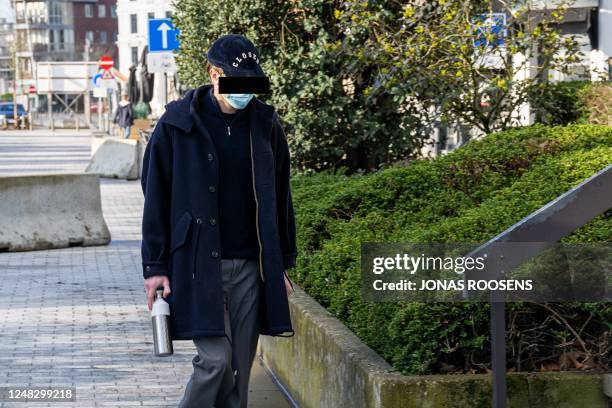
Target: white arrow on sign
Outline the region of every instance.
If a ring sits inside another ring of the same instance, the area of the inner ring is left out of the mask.
[[[157,30],[162,32],[162,48],[164,49],[168,48],[168,31],[172,30],[172,27],[168,25],[168,24],[164,22],[157,29]]]

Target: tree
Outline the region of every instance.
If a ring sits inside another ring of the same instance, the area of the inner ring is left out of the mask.
[[[394,101],[412,112],[419,112],[419,126],[427,128],[436,120],[447,122],[457,121],[477,128],[485,134],[518,125],[517,117],[512,113],[539,90],[551,69],[569,74],[572,65],[581,57],[576,39],[572,36],[559,35],[558,28],[568,4],[559,0],[552,9],[537,11],[530,9],[528,1],[496,1],[495,8],[487,1],[450,0],[393,2],[385,3],[359,0],[345,3],[343,7],[336,10],[341,29],[348,33],[342,41],[336,41],[333,47],[335,53],[343,56],[342,61],[355,60],[342,68],[349,75],[355,73],[358,65],[376,66],[375,80],[362,91],[374,100],[391,93]],[[505,13],[507,20],[507,36],[495,32],[490,25],[491,12]],[[521,75],[529,70],[532,75]]]
[[[298,170],[316,170],[346,166],[350,171],[376,169],[379,165],[412,156],[422,142],[422,138],[415,133],[415,118],[407,111],[402,112],[389,94],[381,95],[374,101],[367,98],[364,89],[372,79],[374,68],[370,65],[354,66],[349,77],[342,68],[353,63],[351,53],[337,55],[329,48],[338,40],[342,40],[345,34],[338,29],[338,21],[334,10],[340,5],[340,1],[296,0],[283,2],[268,0],[255,0],[238,2],[187,0],[177,0],[173,19],[180,30],[181,45],[177,59],[181,81],[192,88],[209,81],[205,71],[206,51],[215,39],[224,34],[231,33],[243,34],[255,44],[261,53],[260,62],[271,83],[272,95],[258,95],[261,99],[274,105],[281,115],[287,133],[293,160]]]

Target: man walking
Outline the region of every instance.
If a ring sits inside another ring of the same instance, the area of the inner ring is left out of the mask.
[[[156,288],[164,286],[163,295],[171,306],[170,331],[173,340],[193,340],[198,353],[192,360],[194,370],[178,407],[246,407],[249,377],[259,335],[291,337],[293,333],[287,298],[294,290],[285,270],[296,266],[295,222],[289,180],[290,158],[286,137],[275,108],[262,102],[252,94],[218,94],[219,76],[261,77],[265,75],[259,64],[259,52],[245,36],[230,34],[217,39],[207,52],[207,70],[212,84],[192,89],[181,99],[168,104],[153,133],[145,151],[141,183],[145,197],[142,231],[142,262],[149,309],[152,304]]]
[[[113,122],[117,124],[123,131],[123,135],[125,139],[129,139],[131,131],[131,127],[134,122],[134,117],[132,105],[130,101],[127,93],[122,93],[122,100],[120,101],[115,114]]]

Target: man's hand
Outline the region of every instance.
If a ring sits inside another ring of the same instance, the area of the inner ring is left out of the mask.
[[[164,288],[162,296],[165,298],[171,293],[169,280],[167,276],[152,276],[145,280],[144,284],[146,292],[148,304],[148,309],[152,311],[152,305],[155,299],[156,290],[160,287]]]
[[[288,296],[290,296],[294,291],[291,285],[291,284],[288,279],[286,274],[284,275],[284,279],[287,295]]]

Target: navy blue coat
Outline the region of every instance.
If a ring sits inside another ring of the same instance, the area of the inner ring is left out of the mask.
[[[129,103],[125,105],[118,105],[113,122],[119,125],[119,127],[124,128],[128,126],[132,126],[134,122],[134,116],[133,112],[132,103]]]
[[[198,96],[205,94],[212,85],[204,85],[196,89],[189,90],[183,98],[169,103],[154,130],[145,150],[141,182],[145,198],[142,226],[142,252],[143,278],[163,274],[169,277],[172,292],[167,299],[171,309],[170,330],[173,340],[186,340],[202,336],[225,336],[219,225],[210,219],[219,219],[217,192],[219,168],[218,156],[214,144],[199,115]],[[286,137],[275,108],[254,97],[245,109],[249,110],[251,129],[250,139],[258,231],[260,276],[264,283],[260,313],[260,334],[287,337],[293,334],[284,279],[286,269],[294,267],[297,253],[295,239],[295,221],[289,180],[290,158]]]

